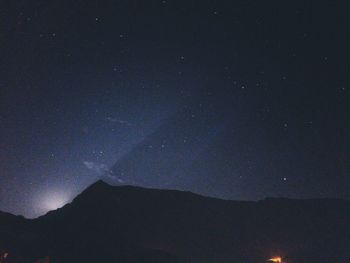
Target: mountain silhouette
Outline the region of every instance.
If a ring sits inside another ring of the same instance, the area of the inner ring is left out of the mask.
[[[58,262],[62,263],[71,262],[234,262],[264,262],[274,256],[280,256],[287,262],[308,262],[335,263],[348,262],[350,258],[350,201],[330,199],[298,200],[284,199],[266,199],[258,202],[230,201],[205,197],[188,192],[151,189],[129,186],[112,186],[102,181],[98,181],[89,187],[64,207],[32,220],[0,212],[0,262]]]

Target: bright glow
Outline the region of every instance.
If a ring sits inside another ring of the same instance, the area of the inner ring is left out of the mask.
[[[70,198],[68,194],[61,192],[63,193],[49,193],[42,202],[42,208],[46,211],[55,210],[62,207],[70,201]]]
[[[280,257],[274,257],[270,259],[267,260],[275,263],[282,263],[282,258]]]

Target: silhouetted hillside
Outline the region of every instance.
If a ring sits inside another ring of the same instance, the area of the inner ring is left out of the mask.
[[[206,262],[264,262],[272,256],[279,255],[291,263],[298,262],[342,263],[350,261],[350,202],[342,200],[308,200],[268,199],[257,202],[228,201],[200,196],[189,192],[149,189],[127,186],[111,186],[99,180],[76,197],[72,203],[34,220],[27,220],[23,218],[0,213],[0,251],[10,253],[3,262],[33,262],[40,258],[50,257],[50,262]]]

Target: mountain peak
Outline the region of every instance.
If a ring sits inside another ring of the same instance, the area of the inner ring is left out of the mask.
[[[101,186],[105,187],[108,186],[112,186],[110,185],[101,179],[98,180],[90,186]]]
[[[103,191],[112,187],[114,187],[113,186],[100,179],[93,183],[84,190],[81,194],[88,192],[98,192]]]

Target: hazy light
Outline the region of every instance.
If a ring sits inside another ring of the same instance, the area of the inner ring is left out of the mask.
[[[54,192],[52,193],[48,193],[44,198],[43,196],[42,205],[42,209],[46,211],[55,210],[62,207],[70,201],[70,195],[63,192],[59,193],[60,192]]]

